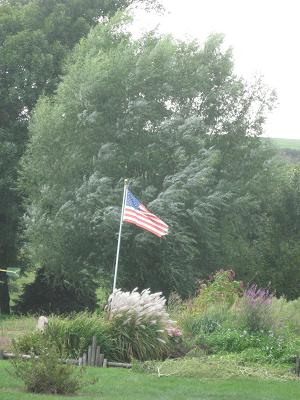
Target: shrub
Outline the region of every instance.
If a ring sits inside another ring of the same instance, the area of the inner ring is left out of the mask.
[[[180,319],[181,325],[183,329],[185,335],[190,337],[197,336],[200,334],[210,334],[212,333],[226,324],[232,325],[232,313],[230,308],[226,305],[221,305],[218,304],[214,305],[210,305],[206,310],[199,314],[185,312]]]
[[[208,334],[214,332],[220,325],[218,319],[211,315],[203,314],[205,315],[193,315],[187,316],[182,320],[182,324],[185,334],[192,336],[201,334],[202,333]]]
[[[49,343],[45,334],[44,334],[40,332],[36,331],[34,332],[30,332],[23,335],[14,340],[13,344],[15,349],[18,353],[27,354],[33,354],[37,355],[41,353],[45,347],[48,347]]]
[[[167,330],[173,326],[173,321],[171,321],[165,307],[166,299],[159,293],[151,294],[149,290],[145,290],[139,293],[135,290],[131,292],[123,292],[120,290],[115,290],[109,299],[108,307],[109,317],[112,324],[113,334],[117,341],[117,347],[119,354],[119,358],[123,360],[130,360],[133,358],[140,360],[157,359],[163,358],[168,352],[168,335]]]
[[[252,338],[246,331],[242,332],[237,330],[231,329],[220,329],[209,335],[199,335],[195,343],[206,349],[208,353],[213,353],[240,352],[244,350],[249,347],[254,347],[251,340]]]
[[[200,335],[195,342],[208,353],[218,354],[219,353],[224,354],[228,352],[231,353],[243,353],[246,361],[254,361],[251,357],[251,351],[255,361],[266,362],[276,362],[278,361],[288,363],[294,362],[300,350],[300,341],[294,336],[278,336],[271,332],[250,332],[233,329],[220,329],[209,335]],[[256,349],[255,354],[253,353],[253,349]]]
[[[233,305],[238,298],[242,295],[243,291],[241,282],[235,280],[235,275],[234,271],[230,270],[220,270],[210,277],[209,281],[201,281],[198,291],[198,294],[192,303],[192,311],[195,313],[201,313],[205,311],[209,306],[214,304],[218,304],[229,307]]]
[[[42,349],[38,358],[36,358],[33,354],[30,360],[22,360],[19,356],[11,360],[11,363],[14,369],[13,374],[24,382],[28,391],[38,393],[72,394],[80,388],[81,381],[79,375],[75,375],[74,367],[70,365],[64,365],[59,360],[59,355],[54,346],[51,347]]]

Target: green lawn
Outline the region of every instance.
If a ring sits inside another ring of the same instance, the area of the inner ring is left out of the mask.
[[[15,316],[10,316],[6,317],[2,316],[0,319],[0,349],[5,350],[9,350],[10,346],[10,342],[12,338],[17,338],[21,335],[27,332],[34,331],[37,322],[37,318],[33,317]]]
[[[92,381],[98,378],[96,383],[87,385],[77,396],[37,395],[26,393],[22,383],[11,376],[8,372],[10,365],[8,361],[0,361],[0,400],[27,400],[31,399],[50,400],[66,399],[87,400],[97,399],[102,400],[160,400],[186,400],[191,399],[206,400],[300,400],[300,381],[283,381],[261,380],[252,378],[244,379],[218,379],[220,380],[171,377],[160,377],[135,373],[129,370],[88,368],[86,379]]]

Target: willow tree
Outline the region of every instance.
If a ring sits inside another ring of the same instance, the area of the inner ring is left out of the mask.
[[[120,0],[116,1],[96,0],[6,0],[0,2],[0,157],[0,189],[1,193],[0,208],[0,267],[5,271],[0,271],[0,312],[9,313],[9,294],[5,267],[15,266],[21,261],[17,259],[18,248],[17,237],[20,218],[22,213],[20,197],[16,189],[17,171],[18,163],[26,145],[28,121],[32,110],[39,96],[44,93],[50,95],[55,91],[61,76],[66,57],[77,42],[88,33],[91,27],[97,24],[99,20],[111,17],[115,13],[135,3],[147,6],[159,7],[159,2],[155,0]]]
[[[154,212],[170,225],[170,233],[164,241],[132,226],[124,227],[120,261],[120,286],[130,288],[137,286],[168,291],[177,290],[186,295],[191,290],[198,276],[213,265],[218,250],[220,230],[219,215],[239,194],[232,194],[226,185],[223,191],[216,184],[222,170],[220,163],[224,154],[224,143],[215,141],[217,137],[230,136],[236,153],[250,160],[251,149],[258,146],[255,136],[259,134],[266,108],[270,103],[270,98],[258,82],[255,87],[248,86],[234,74],[231,50],[223,50],[221,35],[211,36],[202,47],[196,42],[185,43],[172,38],[151,33],[135,41],[126,29],[125,16],[119,16],[108,22],[95,27],[73,52],[66,73],[54,97],[45,97],[38,102],[30,127],[30,142],[22,164],[21,184],[27,196],[25,224],[26,251],[33,264],[42,266],[56,285],[63,280],[74,286],[84,288],[89,286],[95,277],[111,275],[114,262],[121,201],[123,178],[129,178],[132,191]],[[251,174],[251,161],[246,170]]]

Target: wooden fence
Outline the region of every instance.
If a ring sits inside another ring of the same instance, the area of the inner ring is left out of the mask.
[[[113,367],[130,368],[133,366],[129,363],[111,362],[104,358],[104,354],[100,352],[100,346],[97,346],[95,335],[92,340],[92,344],[88,347],[88,351],[84,353],[78,360],[73,359],[61,360],[62,362],[82,366],[90,366],[107,368],[108,367]],[[16,357],[16,354],[10,353],[0,350],[0,360],[5,359],[10,359]],[[296,365],[294,370],[297,376],[300,377],[300,356],[296,360]],[[20,355],[24,359],[29,359],[32,357],[29,355]]]
[[[300,377],[300,357],[296,359],[296,365],[295,372],[298,377]]]
[[[87,352],[83,353],[82,357],[79,357],[79,359],[72,359],[60,360],[64,363],[72,364],[76,365],[83,366],[104,367],[102,368],[112,367],[131,368],[131,364],[127,363],[113,362],[108,361],[105,357],[100,348],[97,344],[95,335],[92,337],[92,344],[88,348]],[[7,352],[0,350],[0,359],[9,359],[17,357],[15,354]],[[29,359],[33,356],[24,354],[25,355],[21,355],[21,359]],[[39,356],[34,356],[37,358]]]

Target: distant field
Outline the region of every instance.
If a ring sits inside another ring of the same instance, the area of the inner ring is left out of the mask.
[[[276,147],[280,149],[289,149],[300,150],[300,139],[293,139],[275,138],[269,138],[264,140],[271,140]]]

